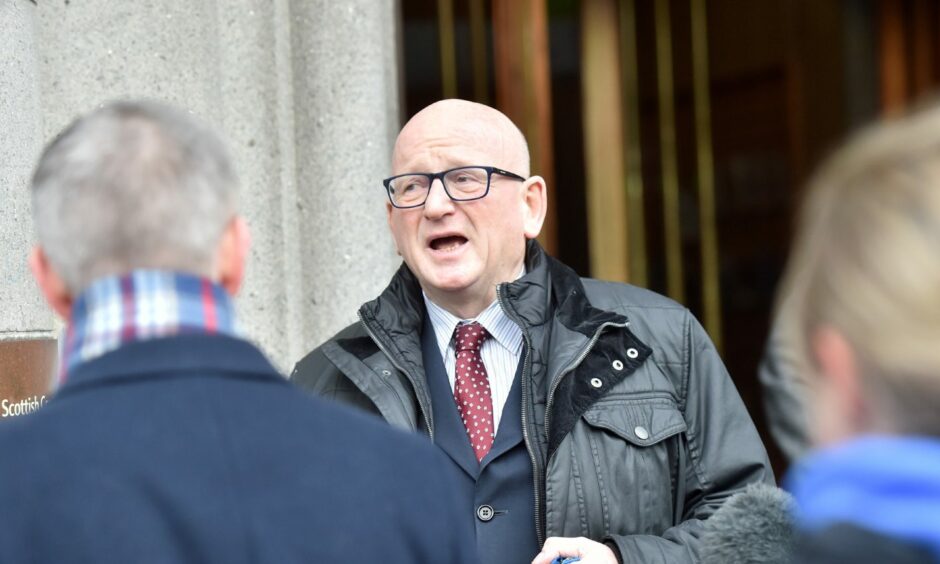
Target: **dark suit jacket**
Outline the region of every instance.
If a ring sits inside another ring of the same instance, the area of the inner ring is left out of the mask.
[[[467,563],[475,561],[472,516],[459,511],[449,466],[426,439],[397,432],[378,420],[304,395],[276,373],[260,352],[246,342],[226,337],[201,335],[166,338],[132,344],[80,366],[51,402],[35,413],[0,425],[0,562],[123,562],[240,562]]]

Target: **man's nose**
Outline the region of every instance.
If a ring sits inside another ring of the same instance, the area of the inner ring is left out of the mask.
[[[454,203],[447,194],[441,179],[434,179],[431,184],[424,208],[425,215],[430,218],[437,218],[452,212],[454,208]]]

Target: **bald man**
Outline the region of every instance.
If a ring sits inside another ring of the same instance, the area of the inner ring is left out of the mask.
[[[728,497],[753,482],[773,482],[767,456],[754,427],[711,342],[687,309],[661,296],[632,286],[579,278],[574,271],[545,254],[536,241],[546,214],[547,188],[543,178],[530,174],[526,138],[506,116],[487,106],[460,100],[442,100],[420,111],[404,126],[395,144],[391,177],[384,180],[388,224],[397,250],[404,262],[383,293],[359,309],[359,320],[298,362],[291,378],[301,386],[381,416],[392,425],[427,435],[451,460],[464,510],[475,515],[477,547],[486,564],[547,564],[558,556],[578,556],[584,564],[696,562],[702,522]]]

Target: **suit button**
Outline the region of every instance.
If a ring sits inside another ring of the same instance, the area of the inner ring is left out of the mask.
[[[483,522],[487,522],[493,519],[495,513],[493,508],[489,505],[482,505],[478,507],[476,514],[479,520]]]

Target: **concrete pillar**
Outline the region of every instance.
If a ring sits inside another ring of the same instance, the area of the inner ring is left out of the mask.
[[[18,0],[1,0],[0,5],[0,73],[0,203],[0,319],[0,340],[20,339],[52,336],[53,316],[46,307],[29,273],[26,259],[34,238],[30,210],[29,179],[43,140],[42,132],[35,27],[35,6],[29,2]]]
[[[27,256],[34,239],[30,211],[30,194],[27,188],[36,156],[41,148],[42,135],[35,25],[35,6],[28,2],[0,0],[0,68],[0,331],[0,420],[29,412],[45,400],[45,393],[51,385],[56,353],[53,315],[46,307],[28,271]]]
[[[390,148],[398,123],[396,0],[319,1],[241,0],[111,2],[103,0],[59,1],[0,0],[0,53],[4,54],[0,80],[0,114],[4,128],[17,134],[0,136],[0,155],[14,155],[0,161],[0,192],[8,202],[8,190],[18,204],[0,208],[0,267],[20,264],[0,279],[1,331],[49,330],[52,322],[22,266],[30,235],[27,177],[41,146],[74,117],[109,99],[129,97],[157,98],[188,109],[215,125],[226,138],[242,182],[242,208],[252,228],[254,245],[246,283],[238,303],[242,325],[279,367],[287,371],[300,356],[355,318],[357,305],[379,293],[398,263],[386,234],[381,179],[389,169]],[[15,315],[7,315],[9,303],[18,303]]]
[[[296,27],[310,32],[292,34],[296,147],[300,253],[304,293],[309,309],[315,316],[305,327],[305,347],[320,343],[345,324],[356,319],[355,314],[362,302],[375,296],[383,289],[400,261],[394,254],[384,209],[387,200],[380,180],[389,175],[391,150],[399,124],[396,30],[397,4],[390,0],[351,0],[340,2],[328,0],[295,0],[291,2],[292,21]]]

